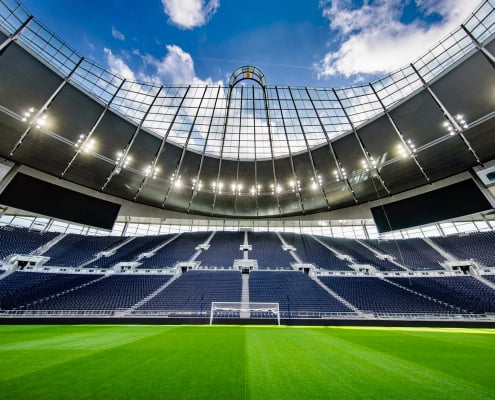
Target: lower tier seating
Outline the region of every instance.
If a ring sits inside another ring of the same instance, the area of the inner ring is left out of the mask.
[[[295,311],[320,312],[351,312],[353,311],[323,289],[318,283],[301,272],[295,271],[255,271],[250,274],[249,282],[250,294],[250,301],[255,302],[274,302],[279,303],[279,308],[281,312]]]
[[[476,313],[495,312],[495,291],[491,288],[474,278],[469,276],[458,276],[460,277],[410,278],[391,278],[390,280],[412,289],[461,308],[470,313]]]
[[[239,302],[241,298],[242,280],[240,271],[209,271],[193,270],[185,273],[172,283],[164,290],[148,302],[142,305],[138,310],[158,310],[173,311],[192,312],[197,313],[210,310],[212,302]]]
[[[457,311],[442,303],[434,301],[410,292],[389,283],[381,279],[373,277],[320,277],[321,281],[332,290],[349,302],[365,312],[384,313],[454,313]]]
[[[171,278],[171,275],[112,275],[108,277],[57,297],[51,298],[45,301],[30,305],[25,309],[50,310],[109,310],[126,309],[134,305],[163,285]]]
[[[84,274],[43,273],[16,271],[0,280],[0,309],[8,309],[21,308],[30,303],[75,287],[96,279],[102,275]]]

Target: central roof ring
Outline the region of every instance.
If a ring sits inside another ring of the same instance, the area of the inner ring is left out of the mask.
[[[254,66],[243,66],[236,69],[232,74],[229,81],[229,86],[231,89],[240,82],[244,80],[252,80],[256,82],[265,89],[266,85],[266,80],[264,75],[260,69]]]

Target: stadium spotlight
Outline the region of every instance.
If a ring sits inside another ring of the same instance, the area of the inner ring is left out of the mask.
[[[32,114],[34,114],[36,110],[34,107],[30,107],[27,111],[23,113],[22,122],[24,122],[29,123],[33,125],[38,129],[47,124],[47,115],[43,113],[43,114],[38,117],[38,118],[34,119],[35,115]]]
[[[463,129],[467,129],[468,127],[468,125],[465,120],[462,114],[457,114],[455,118],[460,125]]]

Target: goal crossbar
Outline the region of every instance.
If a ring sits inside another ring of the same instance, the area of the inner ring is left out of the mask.
[[[272,313],[276,315],[278,325],[280,325],[280,320],[279,303],[250,302],[211,302],[210,321],[210,325],[212,325],[216,310],[217,311],[235,312],[238,311],[240,315],[246,318],[250,318],[252,312],[259,312]]]

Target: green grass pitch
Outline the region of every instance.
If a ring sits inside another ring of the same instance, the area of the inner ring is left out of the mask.
[[[483,329],[370,328],[331,327],[181,326],[93,325],[71,326],[39,325],[35,326],[0,326],[0,399],[240,399],[422,399],[495,399],[495,330]]]

